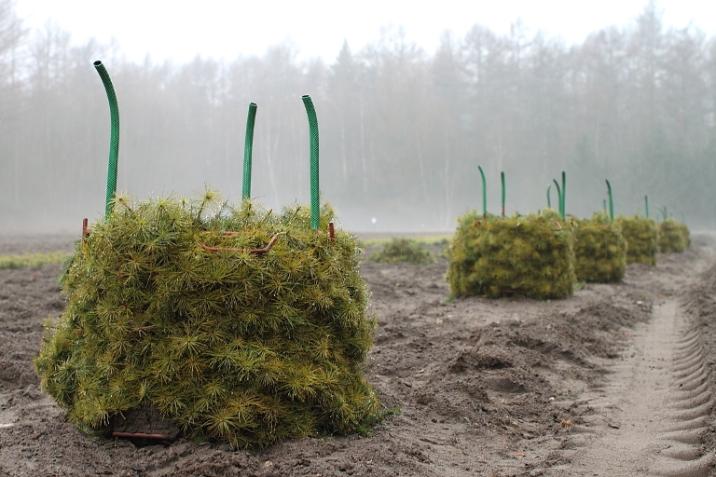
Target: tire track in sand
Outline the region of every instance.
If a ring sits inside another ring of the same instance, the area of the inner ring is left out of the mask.
[[[636,329],[633,344],[626,352],[621,363],[612,366],[613,373],[606,386],[596,388],[594,394],[585,397],[595,412],[587,419],[587,425],[575,431],[566,446],[565,456],[572,462],[551,469],[544,475],[561,476],[634,476],[693,477],[707,476],[714,464],[713,452],[704,453],[700,446],[700,434],[708,428],[710,412],[714,402],[710,371],[706,364],[706,354],[700,334],[694,330],[687,329],[676,299],[670,299],[654,307],[653,319]]]

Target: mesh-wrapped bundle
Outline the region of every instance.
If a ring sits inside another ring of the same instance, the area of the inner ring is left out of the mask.
[[[459,297],[477,295],[490,297],[521,296],[543,299],[567,297],[572,294],[575,280],[574,265],[573,230],[553,212],[548,211],[542,214],[506,218],[484,217],[473,212],[467,214],[461,218],[449,250],[449,262],[448,279],[453,296]]]
[[[605,214],[601,213],[594,215],[591,219],[575,220],[575,269],[578,280],[587,282],[608,283],[621,281],[625,273],[627,246],[618,223],[611,222]]]
[[[689,243],[688,228],[685,233],[682,224],[672,219],[667,219],[659,224],[659,250],[663,253],[681,253],[688,247]]]
[[[691,242],[690,231],[687,225],[683,223],[679,222],[678,224],[685,241],[686,245],[686,248],[689,248],[691,246]]]
[[[372,255],[371,259],[378,262],[394,264],[403,263],[407,263],[421,265],[432,263],[435,259],[426,246],[414,239],[402,238],[394,238],[380,246],[380,250]]]
[[[622,230],[622,233],[627,243],[627,264],[638,263],[652,265],[656,265],[656,254],[658,250],[658,229],[656,223],[652,220],[636,216],[630,217],[619,217],[618,222]]]
[[[309,213],[303,208],[291,208],[278,215],[255,210],[248,201],[235,210],[208,211],[211,196],[199,204],[165,200],[130,206],[120,198],[110,219],[95,225],[90,236],[81,241],[62,281],[69,305],[56,324],[50,325],[36,365],[43,386],[68,412],[69,419],[85,430],[102,430],[117,413],[149,407],[179,425],[187,435],[224,441],[235,447],[264,447],[282,439],[330,433],[358,432],[379,417],[379,401],[364,377],[361,366],[372,343],[374,321],[366,312],[367,291],[358,269],[358,250],[354,238],[338,230],[333,241],[324,232],[333,212],[325,208],[321,218],[321,233],[309,229]]]

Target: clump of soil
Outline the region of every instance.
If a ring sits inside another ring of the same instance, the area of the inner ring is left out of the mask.
[[[515,416],[524,420],[541,421],[550,399],[559,391],[549,378],[553,370],[569,365],[575,367],[570,371],[576,377],[583,377],[586,370],[594,367],[590,360],[596,357],[608,358],[616,356],[615,333],[622,328],[649,319],[649,308],[629,309],[605,303],[587,305],[573,313],[564,313],[541,320],[525,322],[515,320],[490,324],[471,336],[476,344],[460,352],[452,359],[446,362],[444,369],[435,370],[426,384],[420,388],[418,402],[431,408],[448,420],[479,419],[482,412],[494,413],[507,419],[499,424],[506,424]],[[542,426],[550,427],[551,422],[541,422]],[[511,413],[503,412],[508,407]]]

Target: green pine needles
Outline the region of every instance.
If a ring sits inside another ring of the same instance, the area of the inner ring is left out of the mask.
[[[421,265],[432,263],[436,260],[428,249],[422,244],[416,240],[404,238],[394,238],[382,245],[379,251],[371,255],[371,259],[378,262],[395,264],[402,263],[407,263]]]
[[[638,263],[652,265],[656,265],[656,254],[658,250],[658,229],[654,221],[638,216],[620,217],[617,222],[627,243],[627,264]]]
[[[575,220],[575,255],[576,263],[575,268],[577,277],[580,281],[602,283],[620,282],[625,275],[627,246],[619,225],[611,221],[605,213],[596,213],[591,219]]]
[[[688,228],[684,225],[672,219],[667,219],[659,224],[659,250],[663,253],[681,253],[689,246],[690,240]]]
[[[377,396],[362,374],[362,365],[372,342],[375,321],[367,315],[367,289],[358,272],[358,250],[354,238],[338,230],[334,239],[310,229],[310,211],[297,206],[278,214],[256,210],[249,200],[236,209],[218,205],[210,192],[201,202],[162,200],[133,205],[118,197],[111,217],[95,226],[91,234],[80,243],[62,281],[69,305],[55,326],[50,325],[36,364],[43,388],[68,410],[69,419],[85,430],[104,429],[112,415],[140,407],[152,406],[181,426],[186,435],[225,441],[236,447],[261,448],[286,438],[363,431],[382,416]],[[326,230],[333,211],[323,207],[320,230]]]
[[[686,224],[679,222],[678,223],[679,227],[684,238],[686,244],[686,248],[689,248],[691,245],[691,241],[690,230]]]
[[[460,218],[458,228],[450,245],[448,279],[453,296],[460,297],[478,295],[494,298],[506,296],[523,296],[541,299],[562,298],[572,294],[575,280],[574,263],[573,232],[555,211],[545,211],[540,214],[505,218],[487,217],[471,212]]]

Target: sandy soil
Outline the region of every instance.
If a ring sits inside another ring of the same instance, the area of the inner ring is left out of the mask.
[[[696,352],[703,349],[703,353],[699,358],[699,364],[703,363],[704,367],[698,366],[693,383],[687,386],[696,399],[703,398],[707,392],[709,396],[708,403],[698,406],[699,410],[705,414],[702,421],[695,428],[699,434],[699,445],[702,455],[711,454],[712,465],[710,469],[702,471],[701,475],[716,476],[716,468],[713,464],[713,453],[716,448],[716,408],[713,401],[713,379],[716,366],[716,357],[713,352],[716,348],[716,264],[704,272],[697,284],[686,293],[684,309],[688,317],[691,332],[682,345],[685,353]]]
[[[169,445],[136,446],[130,442],[83,435],[65,421],[63,412],[40,391],[31,362],[41,343],[43,319],[59,314],[64,304],[56,283],[59,267],[0,272],[0,475],[21,476],[70,475],[179,476],[271,476],[414,475],[418,476],[605,475],[649,475],[646,466],[636,473],[616,474],[594,466],[620,429],[650,419],[659,422],[668,410],[672,416],[712,394],[703,375],[714,361],[705,350],[713,349],[716,331],[696,344],[693,329],[710,327],[715,305],[697,301],[704,293],[714,296],[716,273],[702,275],[712,261],[713,239],[698,236],[691,250],[678,256],[662,256],[657,267],[630,266],[624,283],[617,285],[587,285],[568,300],[545,302],[522,300],[448,300],[444,260],[430,266],[386,265],[365,261],[362,272],[372,291],[372,305],[380,324],[367,367],[367,376],[379,392],[386,407],[400,409],[366,437],[324,437],[284,443],[262,452],[230,451],[225,446],[180,440]],[[689,457],[701,458],[716,440],[710,427],[697,427],[699,432]],[[627,401],[639,402],[639,389],[644,390],[643,400],[674,400],[676,407],[652,406],[631,418]],[[667,391],[676,374],[697,393],[688,395]],[[654,425],[643,429],[652,438],[666,431]],[[6,240],[0,250],[18,250],[18,245]],[[613,401],[599,408],[594,401],[600,398]],[[668,354],[653,352],[656,341]],[[651,373],[653,360],[662,364]],[[634,445],[628,452],[642,452]]]

